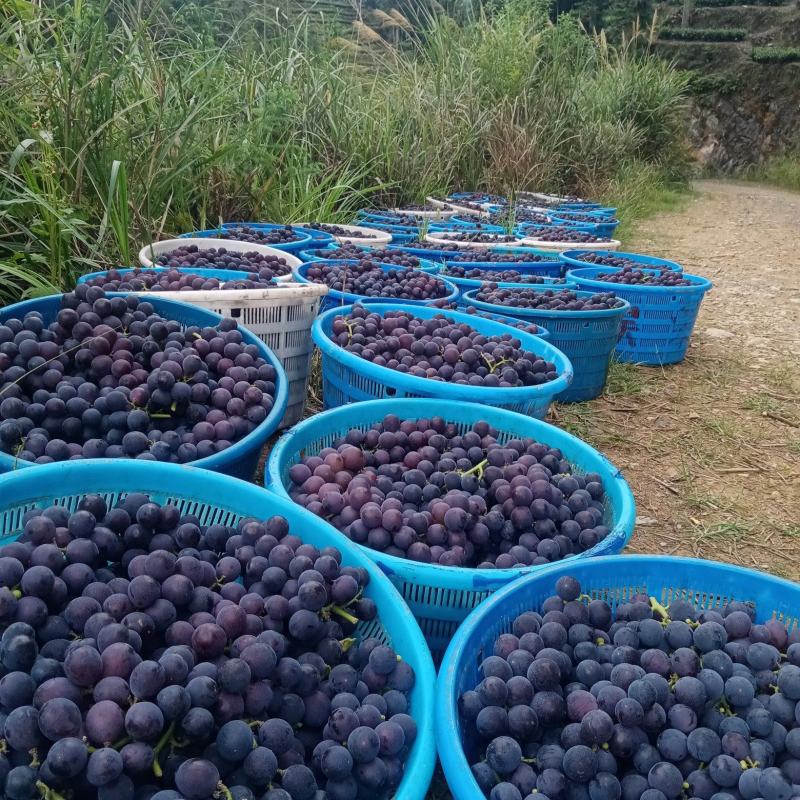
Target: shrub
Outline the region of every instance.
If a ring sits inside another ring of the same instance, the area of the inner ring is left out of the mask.
[[[707,74],[691,69],[688,73],[688,88],[693,94],[698,95],[711,93],[719,95],[726,95],[734,93],[738,89],[739,83],[739,79],[735,74],[729,73],[711,73]]]
[[[796,47],[754,47],[751,54],[752,60],[759,63],[788,63],[800,61],[800,48]]]
[[[728,28],[711,29],[697,28],[685,28],[665,27],[660,30],[659,35],[661,39],[684,41],[727,42],[741,41],[746,38],[747,33],[746,29]]]
[[[736,0],[695,0],[695,8],[713,8],[726,7],[739,4]],[[747,0],[747,5],[776,6],[784,5],[785,0]]]

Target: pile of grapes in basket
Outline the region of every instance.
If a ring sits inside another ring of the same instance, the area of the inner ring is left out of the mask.
[[[592,473],[577,475],[559,450],[527,438],[503,441],[487,422],[477,422],[465,434],[441,418],[403,420],[391,414],[365,431],[352,429],[317,454],[307,455],[289,469],[291,498],[322,517],[358,543],[394,556],[440,565],[492,569],[545,564],[587,550],[606,537],[610,531],[604,523],[604,489],[600,477]]]
[[[107,292],[143,291],[162,292],[202,291],[211,290],[233,290],[267,288],[274,288],[281,285],[272,283],[273,274],[271,270],[264,268],[250,278],[236,279],[229,280],[205,276],[190,272],[181,272],[176,269],[165,271],[142,269],[135,269],[125,272],[115,269],[111,269],[103,275],[85,281],[86,285],[98,287]]]
[[[27,511],[19,539],[0,548],[0,721],[3,739],[0,778],[6,800],[211,800],[301,800],[391,796],[400,782],[417,727],[407,712],[415,671],[388,646],[373,638],[352,638],[357,624],[375,619],[376,604],[363,594],[369,578],[365,569],[342,566],[339,551],[302,543],[283,517],[208,525],[173,505],[160,505],[144,494],[131,493],[112,508],[100,495],[82,496],[73,514],[61,505]]]
[[[186,463],[222,452],[250,433],[266,419],[274,404],[276,371],[262,356],[258,346],[246,343],[234,320],[222,319],[218,327],[181,326],[178,322],[160,317],[151,303],[136,296],[109,297],[98,287],[81,284],[71,293],[63,295],[56,320],[47,326],[38,312],[28,312],[23,319],[9,319],[0,325],[0,450],[24,461],[42,464],[78,458],[129,458]]]
[[[733,601],[710,611],[678,598],[666,608],[643,592],[620,601],[615,610],[604,600],[585,596],[577,579],[564,576],[556,582],[556,594],[537,607],[521,612],[483,655],[477,684],[462,694],[459,703],[465,745],[475,781],[490,800],[590,798],[608,800],[789,800],[800,795],[800,633],[775,618],[757,625],[754,605]]]
[[[415,300],[426,300],[446,297],[449,293],[447,285],[440,279],[432,275],[410,267],[400,266],[386,270],[381,268],[380,263],[365,258],[356,263],[338,264],[331,265],[322,261],[310,263],[306,273],[307,280],[317,283],[323,283],[333,289],[341,292],[366,297],[391,298]]]
[[[270,270],[273,275],[279,276],[288,274],[291,270],[283,256],[267,254],[260,252],[245,252],[229,250],[225,247],[215,248],[207,248],[192,244],[178,247],[160,254],[154,260],[154,265],[158,267],[185,268],[189,267],[234,270],[259,273],[264,269]]]

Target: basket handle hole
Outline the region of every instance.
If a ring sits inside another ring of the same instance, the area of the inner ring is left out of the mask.
[[[390,387],[386,387],[386,395],[390,397],[392,397],[396,395],[397,391],[395,388]]]
[[[233,318],[240,318],[242,314],[242,309],[240,308],[234,308],[230,310],[230,316]]]

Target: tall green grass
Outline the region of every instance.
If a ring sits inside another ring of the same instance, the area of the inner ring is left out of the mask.
[[[304,17],[289,24],[272,16],[259,1],[236,0],[234,14],[223,0],[173,6],[166,0],[83,0],[37,5],[16,1],[0,19],[0,301],[70,287],[78,274],[99,266],[132,262],[139,247],[150,240],[228,220],[298,221],[313,218],[345,222],[363,204],[417,200],[453,189],[480,188],[504,192],[535,188],[604,196],[612,186],[620,203],[629,190],[620,176],[679,174],[685,164],[680,117],[686,79],[632,43],[614,50],[566,16],[551,24],[545,3],[510,0],[498,11],[458,23],[446,15],[422,14],[417,32],[402,46],[336,47],[330,31]]]

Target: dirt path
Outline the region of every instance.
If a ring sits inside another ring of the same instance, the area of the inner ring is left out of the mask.
[[[587,405],[559,407],[556,421],[596,445],[624,470],[636,496],[639,519],[629,551],[690,555],[739,563],[800,580],[800,195],[748,183],[705,181],[696,184],[696,196],[685,210],[644,222],[625,245],[630,250],[671,258],[714,281],[714,288],[704,301],[686,361],[664,369],[614,365],[606,396]]]

